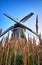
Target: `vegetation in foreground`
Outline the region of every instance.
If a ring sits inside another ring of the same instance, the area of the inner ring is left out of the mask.
[[[9,34],[5,39],[4,36],[0,42],[0,65],[42,65],[42,38],[41,40],[40,38],[38,43],[40,44],[36,45],[36,43],[35,39],[30,38],[29,37],[27,42],[25,39],[20,39],[20,37],[17,38],[19,39],[14,38],[14,39],[9,41]],[[2,44],[3,42],[4,46],[3,48]],[[4,45],[4,43],[5,43],[5,44]]]

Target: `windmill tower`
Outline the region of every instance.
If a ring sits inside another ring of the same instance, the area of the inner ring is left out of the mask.
[[[38,14],[36,17],[36,32],[38,35]]]

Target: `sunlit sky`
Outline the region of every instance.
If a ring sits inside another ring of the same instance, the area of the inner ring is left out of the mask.
[[[14,25],[14,22],[13,22],[2,14],[6,12],[8,13],[13,17],[17,19],[18,19],[18,22],[20,20],[25,16],[31,12],[35,13],[34,14],[31,18],[24,23],[23,24],[32,29],[32,30],[36,32],[35,28],[36,29],[35,27],[36,23],[36,15],[38,15],[39,27],[39,34],[41,32],[42,34],[42,0],[0,0],[0,29],[1,27],[3,31],[10,27],[10,26]]]

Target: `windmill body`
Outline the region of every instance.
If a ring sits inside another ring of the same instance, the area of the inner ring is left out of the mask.
[[[14,24],[14,28],[12,29],[13,35],[11,36],[18,38],[18,37],[20,33],[20,37],[21,39],[26,38],[25,31],[26,33],[26,29],[22,26],[18,24]]]

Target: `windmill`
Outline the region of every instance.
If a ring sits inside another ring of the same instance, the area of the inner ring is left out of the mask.
[[[19,21],[17,21],[12,17],[6,13],[3,14],[14,22],[16,23],[14,25],[10,27],[0,35],[0,37],[7,33],[10,29],[17,38],[19,33],[20,33],[20,36],[21,38],[25,38],[26,37],[24,33],[24,30],[28,29],[26,30],[28,30],[34,34],[39,37],[39,35],[33,31],[31,31],[33,30],[28,27],[20,23],[23,22],[23,23],[26,22],[34,13],[31,12],[31,13],[27,15],[18,22]],[[25,30],[25,32],[26,32],[26,31]]]

